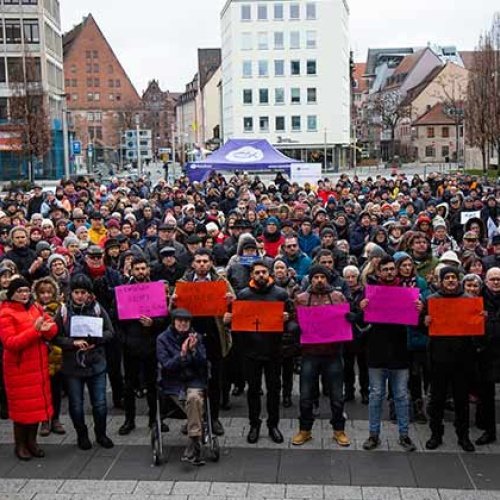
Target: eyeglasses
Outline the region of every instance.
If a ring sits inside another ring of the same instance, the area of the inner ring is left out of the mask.
[[[298,244],[290,244],[286,245],[286,248],[297,248],[298,246]]]
[[[97,260],[95,261],[102,259],[103,256],[101,255],[88,255],[87,257],[91,260]]]

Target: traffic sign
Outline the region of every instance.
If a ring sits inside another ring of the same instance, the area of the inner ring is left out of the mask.
[[[72,144],[72,149],[73,155],[81,155],[82,151],[82,145],[80,141],[73,141]]]

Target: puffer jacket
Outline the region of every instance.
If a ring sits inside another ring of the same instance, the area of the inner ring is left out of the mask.
[[[497,383],[500,382],[500,294],[495,294],[485,287],[483,294],[484,302],[484,306],[487,313],[485,337],[478,339],[479,347],[479,367],[484,379]]]
[[[47,341],[53,338],[57,333],[56,325],[42,335],[34,327],[36,320],[41,317],[50,320],[43,310],[34,304],[23,305],[15,302],[7,301],[0,306],[0,338],[4,349],[3,358],[4,378],[9,410],[9,416],[13,421],[23,424],[33,424],[51,419],[53,413],[49,374],[49,369]]]

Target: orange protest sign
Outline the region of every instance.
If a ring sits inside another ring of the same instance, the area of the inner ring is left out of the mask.
[[[284,302],[252,301],[235,301],[232,305],[232,330],[236,332],[252,332],[275,333],[283,333],[284,325]]]
[[[430,299],[428,303],[431,320],[429,331],[429,335],[437,337],[442,336],[460,337],[461,336],[481,336],[485,334],[485,318],[483,314],[484,308],[483,298],[451,298],[449,299],[441,298],[439,299]]]
[[[176,286],[175,293],[177,296],[175,303],[176,308],[184,308],[190,311],[195,317],[208,316],[223,316],[227,311],[227,300],[226,295],[228,291],[227,285],[225,281],[216,281],[212,282],[178,282]]]

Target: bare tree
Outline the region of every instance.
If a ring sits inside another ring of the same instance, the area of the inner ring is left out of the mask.
[[[9,68],[9,80],[12,93],[10,100],[10,111],[12,121],[19,127],[22,137],[22,152],[29,165],[29,176],[33,181],[33,162],[42,162],[51,149],[51,134],[47,104],[47,97],[41,83],[41,75],[40,60],[26,53]]]
[[[367,106],[368,112],[367,117],[371,127],[379,127],[382,132],[386,131],[390,132],[390,136],[389,159],[393,159],[395,152],[395,132],[398,125],[402,119],[411,117],[408,107],[403,106],[404,97],[398,89],[395,91],[379,92],[371,97]]]

